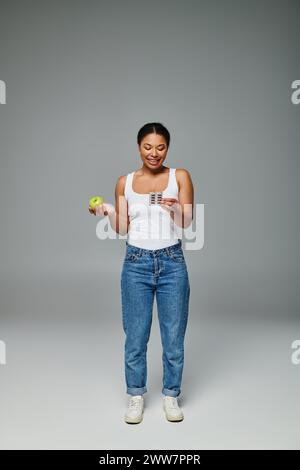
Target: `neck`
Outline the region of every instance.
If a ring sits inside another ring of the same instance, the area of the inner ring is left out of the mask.
[[[140,170],[146,175],[156,175],[162,173],[166,170],[168,170],[168,167],[162,166],[156,169],[151,169],[144,165],[143,165],[141,169]]]

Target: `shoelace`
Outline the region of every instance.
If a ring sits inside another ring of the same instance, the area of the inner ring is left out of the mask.
[[[142,401],[140,398],[136,398],[134,397],[130,399],[129,406],[131,408],[136,408],[134,409],[138,408],[138,405],[139,407]]]
[[[166,400],[167,403],[170,408],[177,409],[179,408],[178,405],[176,398],[172,397],[168,397]]]

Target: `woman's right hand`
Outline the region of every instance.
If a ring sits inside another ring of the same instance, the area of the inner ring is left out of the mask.
[[[97,216],[105,216],[109,214],[110,212],[114,210],[114,206],[108,203],[103,203],[100,205],[98,205],[93,208],[90,205],[89,208],[89,212],[94,215]]]

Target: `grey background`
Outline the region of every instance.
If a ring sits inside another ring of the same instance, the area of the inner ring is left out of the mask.
[[[300,106],[291,104],[291,82],[299,78],[299,1],[286,1],[141,1],[1,1],[0,21],[0,78],[7,84],[7,103],[0,106],[0,206],[1,210],[0,279],[0,337],[7,345],[7,365],[0,365],[0,448],[9,448],[192,449],[211,448],[299,448],[299,401],[300,367],[291,363],[291,343],[300,336],[299,297],[299,251],[298,242],[299,120]],[[97,193],[113,204],[116,178],[142,166],[135,139],[139,128],[148,121],[164,122],[172,135],[166,166],[188,169],[193,179],[196,203],[205,205],[205,242],[202,250],[185,251],[191,286],[190,318],[186,334],[185,365],[180,400],[186,420],[176,424],[165,421],[161,400],[162,376],[161,350],[156,305],[148,351],[148,390],[143,423],[131,427],[122,421],[127,401],[123,363],[124,336],[121,323],[120,277],[126,240],[99,240],[96,234],[97,219],[88,213],[88,199]]]

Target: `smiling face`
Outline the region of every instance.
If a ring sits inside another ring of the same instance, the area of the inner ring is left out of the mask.
[[[139,146],[139,149],[141,157],[145,166],[150,169],[155,170],[161,167],[167,155],[168,148],[164,136],[155,133],[151,133],[146,135],[142,140]]]

